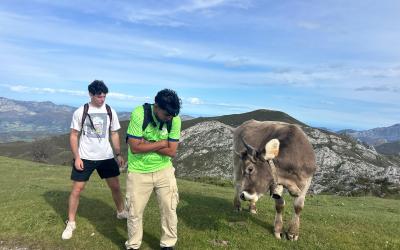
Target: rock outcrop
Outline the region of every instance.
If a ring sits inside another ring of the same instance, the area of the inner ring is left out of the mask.
[[[316,193],[332,193],[344,195],[350,195],[373,194],[381,196],[400,193],[400,161],[396,159],[391,159],[376,152],[373,147],[369,147],[343,136],[331,132],[309,127],[302,127],[314,148],[318,167],[310,191]],[[232,150],[233,137],[232,132],[233,128],[217,121],[199,123],[183,131],[178,154],[174,161],[178,176],[185,177],[212,177],[226,179],[231,179],[233,171]]]

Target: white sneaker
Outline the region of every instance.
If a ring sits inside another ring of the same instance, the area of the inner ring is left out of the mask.
[[[76,228],[76,224],[77,223],[73,222],[66,221],[66,227],[62,234],[62,239],[65,240],[70,239],[72,236],[73,232]]]
[[[128,215],[128,211],[124,209],[125,210],[123,210],[120,212],[117,211],[117,219],[127,219]]]

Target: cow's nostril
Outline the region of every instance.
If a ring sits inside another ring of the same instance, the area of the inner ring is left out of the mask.
[[[245,201],[245,197],[243,193],[240,194],[240,199],[244,201]]]

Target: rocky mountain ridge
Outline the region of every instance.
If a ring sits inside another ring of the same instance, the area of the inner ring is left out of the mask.
[[[338,134],[321,129],[313,128],[298,123],[303,128],[315,150],[318,167],[310,190],[315,193],[332,193],[346,195],[355,195],[372,194],[381,196],[400,195],[400,157],[382,155],[376,152],[374,147],[362,144],[348,136]],[[231,181],[233,169],[232,146],[233,141],[232,130],[245,119],[253,115],[259,117],[263,120],[274,120],[270,117],[277,117],[282,120],[287,120],[291,116],[275,116],[280,113],[262,110],[224,117],[207,118],[207,122],[198,119],[196,124],[192,120],[183,122],[181,126],[187,128],[182,131],[178,153],[174,160],[177,176],[192,178],[212,178]],[[53,164],[69,165],[72,157],[69,147],[68,133],[63,135],[55,136],[33,142],[21,142],[0,144],[0,154],[5,156],[38,161]],[[121,152],[127,152],[127,146],[124,141],[124,135],[129,122],[124,121],[120,132]]]
[[[310,190],[315,193],[333,193],[346,195],[373,194],[383,196],[390,194],[400,194],[400,159],[391,159],[376,152],[374,148],[363,145],[340,135],[319,129],[303,126],[303,128],[314,148],[318,167]],[[217,121],[199,123],[183,131],[178,155],[174,160],[177,175],[183,177],[210,177],[231,179],[233,171],[232,146],[233,139],[232,134],[232,127]]]
[[[383,127],[375,128],[367,130],[360,131],[350,130],[343,130],[337,132],[340,134],[346,134],[355,138],[370,145],[377,146],[383,144],[383,143],[399,141],[400,139],[400,123],[387,127]]]

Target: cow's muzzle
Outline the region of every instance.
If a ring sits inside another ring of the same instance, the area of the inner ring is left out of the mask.
[[[257,193],[251,194],[250,194],[246,191],[242,191],[244,192],[241,192],[240,196],[239,196],[241,200],[246,201],[251,201],[255,202],[257,201],[259,197],[258,197]]]

